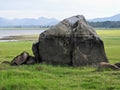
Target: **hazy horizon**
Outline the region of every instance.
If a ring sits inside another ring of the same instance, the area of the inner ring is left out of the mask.
[[[57,18],[55,19],[61,20],[67,17],[69,17],[75,15],[83,15],[88,19],[104,17],[114,16],[112,15],[119,14],[120,12],[120,4],[119,6],[120,0],[101,0],[89,0],[91,1],[85,0],[18,0],[6,0],[2,1],[2,0],[0,2],[0,17],[11,19],[16,18],[36,18],[36,19],[40,17],[53,18]]]

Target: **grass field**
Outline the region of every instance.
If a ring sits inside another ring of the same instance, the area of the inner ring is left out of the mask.
[[[25,65],[19,66],[12,66],[5,64],[0,63],[0,90],[120,90],[120,71],[104,71],[100,72],[96,71],[95,72],[96,68],[90,67],[89,66],[85,67],[77,67],[59,66],[55,66],[43,64],[29,65],[30,66]],[[105,49],[110,62],[111,63],[113,63],[120,62],[120,54],[119,56],[120,50],[120,31],[118,30],[97,30],[97,32],[99,35],[103,40],[105,45]],[[32,43],[35,41],[21,41],[17,42],[0,42],[0,62],[8,60],[9,61],[10,61],[14,58],[13,57],[19,54],[24,51],[28,51],[32,56],[32,50],[31,52]]]
[[[105,49],[108,57],[111,63],[113,63],[120,62],[120,54],[119,56],[120,50],[120,30],[98,30],[97,32],[104,42],[105,45]]]

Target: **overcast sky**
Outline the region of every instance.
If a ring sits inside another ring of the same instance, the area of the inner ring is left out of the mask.
[[[120,14],[120,0],[0,0],[0,17],[13,18],[37,18],[42,16],[50,18],[56,18],[60,20],[65,18],[68,17],[75,15],[83,15],[88,19],[92,18],[101,17],[111,16],[116,14]]]

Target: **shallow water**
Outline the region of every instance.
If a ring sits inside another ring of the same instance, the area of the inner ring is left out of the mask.
[[[0,30],[0,38],[2,38],[8,36],[13,36],[24,35],[35,34],[39,34],[43,32],[45,30]]]
[[[19,40],[0,40],[0,42],[14,42]]]
[[[0,39],[8,36],[13,36],[26,35],[35,34],[39,34],[43,32],[45,30],[0,30]],[[12,41],[14,40],[0,40],[0,42]]]

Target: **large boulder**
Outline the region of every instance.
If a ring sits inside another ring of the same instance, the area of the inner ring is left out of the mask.
[[[108,60],[105,53],[104,48],[103,42],[99,37],[95,31],[91,26],[89,26],[84,17],[85,16],[80,15],[76,15],[78,16],[75,16],[65,19],[56,25],[47,30],[40,34],[39,41],[36,43],[34,43],[32,48],[33,50],[33,52],[38,63],[39,62],[45,62],[51,64],[57,64],[66,65],[79,66],[88,65],[97,64],[101,62],[108,62]]]

